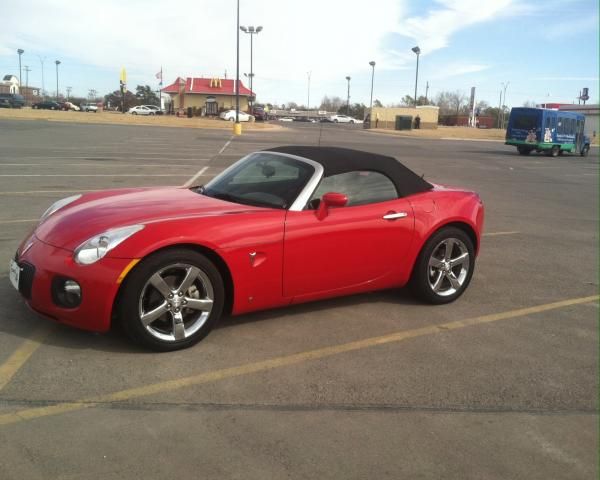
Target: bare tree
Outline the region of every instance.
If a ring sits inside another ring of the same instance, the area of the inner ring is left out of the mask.
[[[330,96],[325,95],[321,102],[320,109],[325,110],[331,112],[337,112],[341,106],[347,103],[337,96],[328,97]]]
[[[529,100],[523,103],[523,107],[534,108],[536,107],[536,102],[532,100]]]

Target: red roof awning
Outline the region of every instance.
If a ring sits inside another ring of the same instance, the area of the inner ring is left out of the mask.
[[[183,86],[184,93],[189,94],[224,95],[235,95],[235,81],[232,79],[208,78],[203,78],[187,77],[185,80],[179,77],[172,84],[163,88],[161,92],[170,93],[179,93]],[[251,91],[243,85],[240,79],[239,92],[241,96],[248,96],[253,95]]]

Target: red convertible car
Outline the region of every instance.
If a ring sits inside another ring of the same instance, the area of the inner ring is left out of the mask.
[[[236,314],[361,292],[410,285],[418,296],[434,305],[453,301],[463,293],[472,277],[483,224],[484,208],[478,195],[467,190],[431,184],[391,157],[341,148],[289,146],[251,153],[226,170],[202,187],[135,188],[88,193],[59,200],[46,211],[32,233],[20,245],[10,267],[10,280],[33,309],[64,324],[99,332],[108,330],[113,322],[121,322],[129,335],[147,347],[162,351],[185,348],[205,337],[223,314]]]

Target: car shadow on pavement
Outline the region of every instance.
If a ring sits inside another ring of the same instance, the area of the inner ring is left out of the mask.
[[[97,333],[85,331],[57,323],[29,309],[17,294],[12,295],[0,288],[0,294],[5,300],[0,307],[0,337],[6,335],[16,339],[10,342],[10,350],[16,349],[22,341],[28,340],[37,329],[49,328],[49,334],[42,340],[42,344],[67,349],[86,350],[127,354],[154,353],[136,344],[128,338],[119,325],[113,325],[108,333]],[[273,320],[282,316],[307,315],[323,311],[371,303],[375,304],[380,303],[403,305],[421,305],[422,303],[415,299],[408,289],[391,289],[382,291],[353,295],[295,305],[232,317],[232,316],[223,317],[215,329],[229,328],[244,324]]]
[[[215,328],[216,329],[227,328],[249,323],[254,323],[262,321],[275,319],[285,314],[286,316],[303,315],[339,308],[349,307],[372,303],[374,304],[381,303],[403,305],[424,305],[422,302],[418,301],[410,291],[406,288],[400,289],[392,289],[359,294],[287,306],[274,309],[256,312],[233,317],[231,316],[223,318]]]

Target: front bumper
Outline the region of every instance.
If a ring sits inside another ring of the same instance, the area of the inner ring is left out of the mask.
[[[18,288],[27,303],[32,309],[61,323],[67,324],[81,329],[100,332],[106,331],[110,328],[113,305],[120,286],[119,277],[132,260],[105,257],[91,265],[80,265],[75,262],[71,251],[51,246],[32,236],[32,245],[22,254],[15,258],[22,270]],[[76,308],[65,308],[56,304],[52,296],[52,280],[57,277],[65,277],[76,281],[81,287],[82,295],[81,302]]]

